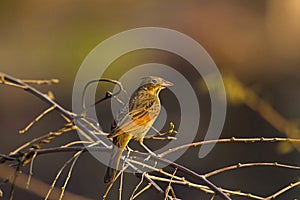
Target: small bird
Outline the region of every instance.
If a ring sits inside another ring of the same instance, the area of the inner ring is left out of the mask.
[[[141,84],[135,91],[131,97],[127,105],[123,107],[116,117],[112,125],[112,131],[108,138],[113,140],[113,147],[112,154],[106,172],[104,179],[104,183],[112,183],[115,179],[121,156],[124,150],[131,139],[137,140],[148,152],[152,154],[151,150],[148,149],[143,143],[144,137],[149,130],[152,126],[159,114],[161,109],[161,105],[159,97],[159,94],[161,90],[173,85],[171,82],[167,81],[159,77],[152,76],[143,78]]]

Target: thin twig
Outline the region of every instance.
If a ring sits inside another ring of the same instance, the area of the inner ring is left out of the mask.
[[[186,167],[179,164],[173,162],[167,159],[158,156],[150,155],[153,157],[157,160],[159,161],[167,164],[174,168],[178,168],[178,170],[202,182],[206,185],[211,189],[223,199],[228,200],[232,199],[229,197],[223,192],[215,185],[204,177],[204,176],[197,173],[192,170],[191,170]]]
[[[41,80],[28,80],[22,79],[21,81],[25,83],[31,84],[35,84],[40,85],[45,84],[49,85],[54,84],[58,84],[59,82],[59,80],[57,79]]]
[[[208,177],[220,173],[224,171],[230,170],[242,167],[261,166],[270,166],[279,167],[298,170],[300,168],[297,166],[287,165],[274,162],[275,163],[250,163],[234,165],[221,170],[221,169],[208,173],[203,176]],[[38,153],[47,153],[65,151],[70,151],[81,150],[85,148],[86,147],[72,147],[70,148],[60,148],[50,149],[38,150]],[[138,164],[142,166],[147,167],[151,169],[161,173],[167,176],[171,176],[171,175],[167,173],[153,167],[147,165],[143,163],[139,163],[139,162],[135,160],[127,159],[128,161],[133,163],[134,164]],[[237,195],[244,196],[248,196],[257,199],[261,199],[263,198],[256,195],[241,193],[227,190],[223,190],[224,192]],[[94,151],[109,151],[105,148],[97,147],[92,147],[94,148],[89,148],[89,150]],[[183,184],[187,185],[187,183],[183,183],[183,178],[173,176]],[[135,156],[140,155],[144,155],[144,154],[136,152],[131,153]],[[169,180],[171,179],[166,179]]]
[[[122,165],[122,170],[120,170],[124,172],[122,174],[121,172],[120,178],[119,193],[119,200],[122,200],[122,192],[123,184],[124,176],[125,162],[123,162]],[[129,150],[126,156],[127,158],[129,156],[130,152]]]
[[[20,173],[20,170],[19,172],[21,165],[21,163],[18,163],[17,168],[15,170],[13,179],[10,191],[9,200],[13,200],[14,193],[15,189],[15,185],[17,178]]]
[[[76,145],[81,144],[90,144],[93,142],[87,141],[71,141],[73,142],[69,142],[69,143],[62,146],[60,147],[64,148]]]
[[[164,200],[167,200],[169,192],[171,191],[169,190],[173,190],[171,186],[172,181],[177,171],[177,169],[176,167],[173,173],[171,179],[170,177],[170,181],[168,185],[165,193],[165,197]],[[173,198],[175,195],[174,193]],[[176,200],[176,197],[175,198]]]
[[[136,198],[142,194],[144,192],[150,188],[151,188],[152,184],[151,186],[151,183],[148,183],[144,188],[139,191],[136,195],[132,197],[132,200],[136,199]]]
[[[270,196],[265,198],[265,200],[269,200],[274,199],[280,195],[291,189],[296,188],[294,187],[300,186],[300,181],[294,183],[292,183],[284,188],[280,190],[274,194]]]
[[[69,159],[68,159],[60,169],[57,174],[50,187],[50,188],[47,193],[44,199],[44,200],[48,200],[51,193],[54,188],[56,183],[64,169],[68,166],[70,162],[74,160],[76,158],[73,156]]]
[[[7,84],[8,82],[12,84],[13,86],[18,87],[32,94],[43,101],[47,103],[51,106],[53,106],[55,105],[57,110],[58,110],[63,114],[67,116],[68,118],[72,119],[74,118],[74,114],[68,111],[61,106],[53,100],[47,97],[47,95],[46,95],[29,85],[25,83],[20,80],[13,77],[0,72],[2,83],[4,82]]]
[[[84,151],[79,151],[81,152],[77,152],[74,156],[73,155],[74,159],[71,165],[66,179],[63,186],[62,186],[61,190],[62,190],[60,195],[59,200],[62,200],[63,196],[64,196],[65,190],[69,181],[70,177],[71,179],[73,169],[75,164],[77,161],[79,157],[82,153]]]
[[[181,180],[181,181],[185,179],[184,178],[178,177],[169,173],[164,171],[163,169],[159,169],[154,167],[138,161],[137,160],[129,159],[128,160],[128,161],[134,164],[142,166],[144,168],[148,168],[149,170],[157,172],[168,177],[173,177],[174,179]]]
[[[34,161],[37,155],[36,151],[34,154],[35,155],[33,155],[31,160],[29,174],[28,179],[26,183],[26,189],[28,189],[29,188],[31,179],[33,175],[33,167]]]
[[[159,133],[161,132],[159,131],[153,126],[151,126],[151,129],[155,131],[156,133],[151,135],[145,136],[144,139],[148,139],[161,140],[175,140],[178,138],[171,136],[169,136],[173,134],[173,135],[177,133],[176,129],[175,131],[175,126],[173,122],[170,122],[169,125],[169,130],[163,133]]]
[[[196,188],[206,192],[206,193],[213,194],[217,194],[208,187],[203,185],[193,183],[186,180],[180,181],[176,180],[172,180],[171,182],[174,184],[183,185],[190,187]],[[246,193],[239,191],[234,191],[226,189],[220,188],[221,191],[225,193],[230,195],[234,195],[246,197],[261,200],[265,198],[256,195],[250,193]],[[150,178],[157,181],[169,183],[170,181],[170,179],[166,178],[165,178],[154,176],[151,175]]]
[[[191,147],[195,147],[208,144],[215,143],[268,143],[279,142],[283,142],[300,143],[300,139],[284,138],[272,137],[274,138],[263,138],[265,137],[257,138],[239,138],[231,137],[233,138],[221,139],[211,140],[196,142],[183,145],[173,148],[170,149],[158,155],[158,156],[163,157],[164,157],[169,154],[173,153],[176,151],[184,149]]]
[[[60,105],[52,99],[50,98],[46,95],[40,92],[31,86],[25,83],[20,80],[5,74],[1,73],[0,72],[1,79],[1,83],[10,83],[7,85],[12,85],[16,87],[20,88],[32,94],[38,98],[45,102],[51,106],[55,106],[57,111],[61,113],[61,115],[63,115],[65,119],[70,119],[68,120],[72,122],[74,121],[78,129],[79,130],[91,139],[90,141],[100,142],[102,144],[107,148],[109,146],[106,144],[96,136],[94,131],[92,131],[87,127],[91,127],[86,122],[82,121],[81,117],[79,117],[75,114],[65,109]],[[165,193],[164,192],[156,183],[147,177],[144,178],[161,194]],[[139,173],[141,173],[142,172],[133,166],[130,166],[133,170]],[[138,173],[137,176],[139,176]],[[32,144],[27,144],[30,145]],[[35,151],[37,150],[36,148]]]
[[[37,138],[35,138],[29,142],[26,143],[19,147],[15,150],[10,153],[9,155],[15,155],[19,153],[19,152],[32,145],[38,142],[39,141],[40,141],[49,137],[55,137],[67,132],[75,130],[74,129],[74,127],[70,127],[68,128],[64,127],[59,130],[55,132],[51,132]]]
[[[100,103],[105,100],[115,96],[121,93],[124,89],[123,90],[123,85],[118,81],[110,79],[105,78],[101,78],[103,79],[92,80],[88,82],[85,86],[83,90],[82,97],[82,107],[85,112],[86,108],[87,110],[85,102],[85,97],[86,91],[89,86],[94,83],[102,82],[106,82],[116,84],[119,88],[119,90],[115,93],[114,94],[110,92],[106,92],[106,93],[105,97],[99,100],[98,100],[92,105],[90,106],[93,106],[99,103]]]
[[[230,166],[215,170],[211,172],[207,173],[204,176],[207,178],[216,175],[220,173],[222,173],[226,171],[242,168],[248,167],[263,166],[270,166],[284,168],[298,170],[300,170],[300,166],[296,166],[290,165],[282,164],[275,162],[271,163],[239,163],[235,165]]]
[[[145,171],[142,175],[142,179],[141,177],[140,181],[136,186],[131,195],[130,200],[133,200],[135,196],[135,194],[138,189],[141,185],[143,183],[145,174],[146,173]]]
[[[113,182],[110,183],[107,188],[103,196],[102,195],[103,200],[105,200],[111,189],[116,180],[118,179],[120,175],[124,173],[125,169],[129,166],[125,166],[123,169],[118,172]]]
[[[6,76],[1,73],[0,72],[1,78],[0,84],[2,84],[18,88],[26,90],[28,87],[26,86],[21,85],[17,84],[7,81],[7,80]]]
[[[54,110],[54,109],[57,107],[53,106],[47,109],[42,113],[39,115],[32,121],[23,129],[19,131],[20,134],[24,134],[26,132],[36,123],[43,117],[47,114]]]

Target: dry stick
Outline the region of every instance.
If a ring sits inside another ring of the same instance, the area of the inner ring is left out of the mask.
[[[47,114],[54,110],[56,107],[57,106],[51,106],[51,107],[47,109],[42,113],[39,115],[32,121],[23,129],[19,131],[20,134],[24,134],[26,132],[36,123],[43,117]]]
[[[16,161],[17,159],[17,157],[9,155],[0,154],[0,164],[1,164],[7,161]]]
[[[44,200],[48,200],[49,197],[51,193],[54,188],[57,181],[63,171],[68,165],[71,161],[75,159],[74,155],[73,157],[72,157],[64,163],[64,164],[60,169],[52,183],[49,190],[48,191],[44,199]]]
[[[294,183],[292,183],[288,186],[282,189],[276,193],[270,196],[265,198],[265,200],[269,200],[274,199],[280,195],[291,189],[296,188],[294,187],[300,186],[300,181]]]
[[[222,191],[209,181],[202,175],[200,175],[185,167],[178,164],[172,162],[164,158],[163,158],[156,156],[151,156],[153,157],[159,161],[165,163],[169,164],[169,165],[174,167],[186,174],[187,174],[205,183],[205,185],[209,186],[211,189],[221,197],[224,199],[230,199],[227,195],[222,192]]]
[[[106,190],[103,196],[102,195],[103,200],[105,200],[110,191],[112,187],[114,182],[113,182],[108,185]],[[126,167],[122,169],[122,170],[118,172],[115,178],[116,181],[118,178],[124,171],[127,167],[126,165]]]
[[[284,168],[291,169],[299,170],[300,168],[299,166],[294,166],[285,164],[281,164],[279,163],[276,162],[272,163],[251,163],[239,164],[220,169],[214,171],[206,174],[203,176],[208,177],[209,177],[225,171],[239,168],[243,167],[260,166],[269,166],[280,167]],[[84,149],[84,147],[71,147],[69,148],[54,148],[37,150],[37,153],[43,154],[45,153],[60,152],[71,151],[75,151]],[[142,166],[147,167],[151,170],[153,170],[162,173],[162,174],[170,177],[172,175],[165,172],[164,172],[155,168],[151,166],[146,165],[137,161],[128,159],[128,161],[134,163],[132,164],[137,164]],[[248,196],[257,199],[262,199],[262,197],[250,194],[240,193],[226,190],[225,192],[237,195],[244,196]],[[99,147],[94,147],[89,149],[89,150],[96,151],[108,151],[108,149]],[[191,183],[184,183],[182,178],[178,177],[175,176],[174,178],[182,182],[181,184],[184,185],[191,185]],[[264,138],[268,141],[274,141],[274,139],[272,138]],[[141,153],[131,152],[136,155],[141,155]],[[286,140],[284,141],[288,141],[290,140]],[[239,139],[234,139],[237,140]]]
[[[129,159],[128,160],[128,161],[134,164],[142,166],[144,169],[145,167],[151,170],[152,171],[158,172],[159,173],[168,177],[172,177],[178,180],[183,181],[184,179],[185,178],[181,178],[176,176],[164,171],[163,169],[159,169],[151,166],[144,163],[139,162],[135,160]]]
[[[29,142],[26,143],[19,147],[15,150],[10,153],[9,155],[15,155],[17,154],[24,149],[36,143],[37,142],[49,137],[56,136],[58,136],[62,134],[67,132],[75,130],[72,127],[68,128],[64,127],[59,130],[55,132],[51,132],[37,138],[35,138]]]
[[[113,185],[114,184],[109,184],[107,187],[105,192],[103,196],[102,197],[103,200],[106,200],[106,198]],[[119,174],[119,172],[116,177],[117,178]]]
[[[287,142],[300,143],[300,139],[282,138],[275,137],[273,138],[237,138],[233,137],[231,138],[223,139],[219,139],[213,140],[203,141],[192,143],[187,144],[173,148],[170,149],[158,155],[158,156],[163,157],[164,157],[169,154],[173,153],[176,151],[187,148],[192,147],[194,147],[207,144],[216,143],[248,143],[267,142]]]
[[[213,194],[211,200],[214,200],[216,196],[217,195]]]
[[[193,183],[186,180],[185,177],[180,177],[164,172],[160,169],[158,169],[144,163],[139,162],[134,160],[128,160],[133,163],[147,168],[154,171],[158,172],[171,178],[172,177],[177,180],[176,181],[172,180],[172,183],[181,185],[185,185],[189,187],[194,187],[194,188],[202,190],[204,192],[208,193],[215,194],[209,187],[202,185]],[[263,199],[263,197],[262,197],[248,193],[233,191],[226,189],[221,189],[222,191],[231,195],[234,195],[247,197],[257,199]],[[168,182],[169,179],[157,177],[153,180],[156,180],[164,182]],[[154,176],[149,177],[152,178],[156,176]]]
[[[124,176],[125,166],[125,162],[123,162],[122,166],[122,170],[120,171],[122,171],[120,179],[119,194],[119,200],[122,200],[122,192],[123,182]],[[126,156],[126,158],[129,156],[130,152],[129,150]]]
[[[127,159],[124,160],[128,166],[125,167],[131,167],[133,170],[134,171],[138,173],[138,174],[134,174],[141,179],[143,177],[140,174],[143,173],[143,175],[147,181],[148,181],[150,185],[154,187],[160,194],[164,194],[164,192],[150,177],[148,173],[144,173],[140,170],[127,161]],[[103,200],[106,199],[107,196],[109,192],[112,187],[114,182],[113,182],[109,184],[105,193],[103,196]],[[123,173],[123,171],[120,171],[116,176],[115,180],[117,180],[121,173]],[[120,157],[123,159],[124,157],[125,156]]]
[[[189,175],[194,178],[197,179],[202,182],[210,188],[223,199],[228,200],[232,199],[229,197],[223,192],[215,185],[204,177],[204,176],[197,173],[189,169],[188,168],[181,165],[173,162],[164,158],[158,156],[150,155],[153,157],[157,160],[161,162],[163,162],[173,167],[174,168],[178,168],[178,170],[188,175]]]
[[[111,92],[107,92],[105,97],[98,100],[91,106],[93,106],[99,103],[100,103],[105,100],[115,96],[119,94],[123,91],[124,91],[123,86],[119,81],[114,80],[105,78],[101,78],[101,79],[92,80],[88,82],[85,86],[83,90],[82,97],[82,107],[86,112],[85,96],[85,92],[86,94],[87,89],[90,85],[94,83],[105,82],[112,83],[118,86],[119,88],[119,89],[116,93],[112,94]]]
[[[34,154],[35,155],[33,155],[31,160],[29,174],[28,179],[26,185],[26,189],[29,189],[30,182],[33,174],[33,164],[35,159],[37,155],[36,151]]]
[[[77,161],[79,157],[82,153],[82,151],[81,151],[77,153],[73,156],[75,157],[72,163],[68,173],[67,177],[63,186],[61,189],[62,189],[59,199],[59,200],[63,200],[62,199],[64,196],[65,190],[69,180],[71,177],[74,166]]]
[[[65,109],[53,100],[49,98],[43,93],[34,88],[18,79],[15,78],[0,72],[0,76],[2,77],[2,82],[5,82],[3,83],[8,84],[7,81],[12,83],[13,85],[14,86],[19,87],[32,94],[43,101],[52,106],[55,106],[57,110],[59,110],[62,114],[66,115],[69,119],[73,119],[74,118],[73,114]]]
[[[167,141],[176,140],[178,139],[176,137],[168,136],[154,136],[150,138],[148,137],[144,139],[158,140],[166,141],[165,140]]]
[[[74,117],[74,113],[69,112],[53,100],[48,97],[48,96],[44,94],[32,87],[13,77],[0,73],[0,75],[2,78],[2,82],[7,81],[9,81],[15,84],[26,87],[24,89],[30,93],[34,95],[43,101],[53,106],[54,104],[56,107],[56,109],[70,119],[75,119]],[[178,169],[202,181],[206,182],[211,189],[215,191],[218,195],[224,199],[230,199],[228,196],[221,191],[213,184],[207,180],[202,176],[184,167],[169,161],[170,162],[166,162],[172,165],[176,165],[174,166],[179,168]],[[84,131],[87,131],[87,133],[90,133],[90,130],[84,126],[80,120],[78,117],[76,125]],[[91,136],[95,141],[99,141],[99,138],[92,133]],[[160,187],[157,185],[155,188],[162,193]],[[150,183],[154,186],[153,180],[146,179],[153,182]]]
[[[2,73],[0,73],[4,80],[12,82],[14,84],[22,86],[22,89],[32,94],[43,101],[52,106],[55,106],[56,110],[57,110],[67,118],[71,121],[75,120],[76,118],[76,125],[86,133],[84,134],[89,134],[89,137],[93,139],[95,141],[99,141],[99,138],[92,132],[86,127],[84,122],[82,122],[82,119],[75,114],[65,109],[60,105],[52,99],[47,96],[47,95],[42,93],[29,85],[15,78]]]
[[[149,139],[162,140],[175,140],[178,138],[170,136],[167,135],[175,134],[178,132],[174,129],[174,125],[173,122],[170,122],[169,126],[169,130],[163,133],[160,133],[155,127],[151,126],[151,129],[155,131],[157,133],[147,136],[145,136],[145,139]]]
[[[0,83],[6,85],[22,89],[26,90],[27,88],[28,87],[24,86],[17,84],[9,82],[6,80],[6,75],[4,75],[1,73],[0,72],[1,78],[1,79]]]
[[[59,80],[58,79],[42,80],[28,80],[22,79],[21,81],[25,83],[41,85],[43,84],[52,85],[50,84],[55,84],[59,83]]]
[[[35,151],[39,154],[44,154],[61,152],[65,152],[82,151],[86,151],[90,150],[95,151],[109,152],[112,150],[105,147],[94,147],[90,148],[84,147],[80,146],[82,147],[58,147],[43,149],[38,149]],[[149,183],[149,185],[153,186],[159,193],[163,194],[164,192],[158,185],[147,176],[145,174],[145,178]],[[131,168],[139,173],[141,173],[141,171],[137,170],[138,169],[131,166]],[[105,192],[107,193],[103,195],[103,199],[105,199],[108,193],[108,191]],[[140,177],[140,174],[136,174],[136,176]],[[112,187],[112,185],[109,185],[109,187]],[[109,190],[110,190],[110,188],[106,189]],[[142,178],[141,176],[140,178]],[[118,175],[117,176],[118,178]]]
[[[175,168],[174,173],[173,172],[171,179],[170,177],[170,181],[167,188],[165,193],[166,195],[164,199],[165,200],[167,200],[168,195],[171,189],[172,190],[173,190],[171,186],[172,181],[177,171],[177,168]],[[172,196],[174,197],[173,194]],[[176,200],[176,195],[175,198]]]
[[[7,81],[11,82],[13,84],[8,84],[22,89],[23,89],[27,92],[31,93],[32,94],[44,102],[45,102],[51,106],[55,106],[56,110],[57,110],[67,118],[71,121],[75,120],[76,118],[76,125],[80,128],[87,134],[95,141],[99,140],[99,138],[92,133],[85,125],[77,116],[77,115],[65,109],[59,104],[52,99],[51,99],[45,94],[41,92],[29,85],[25,83],[20,80],[13,77],[0,72],[0,74],[2,82],[3,83],[7,84]]]
[[[239,163],[235,165],[230,166],[215,170],[211,172],[205,174],[204,176],[207,178],[226,171],[242,168],[248,167],[261,166],[269,166],[285,168],[289,169],[300,170],[300,167],[298,166],[294,166],[290,165],[282,164],[275,162],[273,163],[243,163]]]
[[[193,171],[181,165],[174,163],[171,161],[167,160],[167,159],[152,155],[150,156],[152,157],[159,161],[167,164],[175,168],[176,168],[186,174],[189,175],[194,178],[199,180],[209,187],[210,188],[217,194],[222,198],[227,200],[230,199],[229,197],[218,188],[212,183],[208,180],[202,175],[200,175]],[[146,154],[138,153],[138,155],[148,155]],[[55,149],[58,150],[60,149]]]
[[[180,146],[169,150],[163,153],[159,154],[159,156],[163,157],[169,154],[182,149],[190,147],[194,147],[207,144],[214,143],[228,143],[232,142],[239,143],[247,143],[268,142],[286,142],[299,143],[300,139],[280,138],[228,138],[226,139],[212,140],[197,142]],[[57,148],[50,148],[46,149],[45,152],[47,154],[49,150],[49,153],[57,151],[59,152],[62,151],[75,151],[73,150],[78,149],[82,150],[82,147],[68,148],[63,148],[59,147]],[[49,135],[44,135],[39,138],[35,139],[30,142],[27,143],[21,147],[12,152],[11,155],[17,154],[19,151],[29,146],[35,142],[42,139],[47,137]],[[111,150],[105,148],[93,147],[94,148],[90,148],[90,150],[106,151],[105,150],[109,151]],[[39,154],[44,152],[44,150],[38,150]],[[10,157],[6,160],[13,159],[13,160],[16,158]],[[1,155],[1,157],[6,157],[6,155]],[[50,132],[53,134],[55,133]]]
[[[133,198],[135,194],[135,193],[143,182],[144,181],[144,177],[146,172],[145,171],[142,175],[142,179],[141,177],[140,181],[136,186],[131,195],[130,200],[135,199]]]
[[[82,150],[78,152],[73,156],[73,157],[66,162],[58,173],[56,177],[51,186],[52,188],[52,186],[54,187],[56,182],[58,179],[60,175],[66,166],[73,160],[73,161],[69,170],[68,175],[62,188],[62,191],[60,196],[59,199],[60,200],[62,199],[65,191],[65,189],[70,178],[71,178],[71,173],[72,175],[73,168],[80,155],[85,151]],[[96,143],[94,143],[88,146],[88,147],[92,147],[98,145],[97,141]],[[50,190],[48,191],[47,196],[49,196],[51,192],[51,187]],[[44,199],[47,200],[47,198]]]
[[[43,101],[52,106],[55,106],[56,108],[60,113],[71,121],[75,119],[76,119],[76,125],[84,134],[88,135],[91,139],[95,141],[99,141],[99,139],[94,133],[94,132],[87,128],[85,123],[79,118],[78,117],[77,119],[75,114],[68,111],[61,106],[53,100],[51,99],[46,95],[40,92],[34,88],[13,77],[7,75],[2,73],[0,73],[1,79],[3,84],[5,81],[9,81],[13,83],[13,86],[21,88],[28,92],[32,94]],[[146,176],[146,180],[161,194],[164,194],[164,191],[153,181],[147,177]],[[121,88],[122,90],[122,86],[120,83]],[[139,172],[138,169],[137,172]]]
[[[145,176],[147,180],[151,180],[151,181],[155,183],[150,177],[151,176],[147,173],[145,173]],[[168,194],[168,199],[173,200],[169,195]],[[163,193],[161,194],[164,194],[164,190]],[[150,181],[148,181],[148,182],[149,182]]]
[[[170,187],[171,192],[172,196],[173,199],[171,200],[181,200],[177,198],[175,192],[174,188],[172,187]]]
[[[140,195],[151,187],[151,185],[149,182],[144,188],[140,190],[137,194],[130,199],[131,200],[131,199],[134,200],[135,199]]]
[[[71,142],[66,144],[62,146],[60,146],[64,148],[68,147],[80,144],[90,144],[93,142],[87,141],[73,141]]]
[[[23,165],[24,165],[28,164],[31,160],[32,158],[32,154],[36,149],[40,149],[45,145],[49,143],[58,136],[62,134],[66,131],[73,130],[73,125],[70,129],[65,127],[66,128],[61,129],[60,133],[54,134],[49,134],[49,136],[47,138],[40,141],[32,145],[27,152],[25,152],[23,156],[21,161]]]
[[[88,150],[95,151],[99,151],[106,152],[110,151],[109,149],[102,147],[94,147],[90,148],[82,147],[73,147],[63,148],[59,147],[61,148],[52,148],[36,150],[38,154],[43,154],[61,152],[79,151],[82,150],[86,151]],[[211,193],[215,193],[213,191],[209,189],[209,187],[189,182],[184,177],[180,177],[174,176],[172,178],[177,180],[178,181],[173,180],[172,183],[183,185],[188,185],[186,186],[192,187],[203,190],[204,192]],[[233,191],[225,189],[220,189],[224,192],[233,195],[235,195],[247,197],[255,199],[262,199],[264,198],[253,194],[240,192],[238,191]],[[143,166],[149,168],[149,169],[160,173],[169,177],[173,175],[163,171],[162,169],[158,169],[140,162],[134,160],[128,159],[127,158],[128,161],[138,165]],[[298,169],[298,167],[289,165],[279,164],[277,163],[278,166],[285,168],[294,169]],[[130,152],[135,156],[147,156],[142,153],[134,152]],[[162,179],[156,178],[158,179],[153,179],[155,180],[167,182],[171,179]],[[153,178],[154,176],[149,175],[149,178]],[[135,199],[138,195],[136,194],[133,199]],[[143,175],[142,174],[141,179],[145,176],[146,177],[147,176]],[[274,166],[275,164],[274,163],[270,166]],[[145,188],[145,190],[147,189],[149,188]],[[139,192],[140,196],[141,192]]]
[[[79,129],[77,125],[76,127],[78,128],[76,128],[77,132],[78,133],[90,142],[93,143],[91,142],[95,142],[95,140],[91,137],[90,136],[89,134],[88,134],[80,128]]]
[[[146,173],[145,178],[149,183],[150,184],[154,187],[153,188],[157,191],[162,195],[164,194],[164,192],[159,185],[154,182],[154,181],[150,179],[148,175]],[[139,178],[141,178],[140,174],[144,172],[140,170],[136,167],[130,163],[125,160],[124,161],[128,166],[129,167],[135,172],[136,172],[135,175],[136,176]],[[103,198],[105,199],[108,193],[107,191],[106,194],[104,194]],[[104,151],[111,150],[111,149],[106,148]],[[111,185],[110,183],[108,187],[112,187],[112,183]],[[122,159],[124,159],[123,155],[121,158]],[[116,180],[117,178],[119,176],[116,176]],[[85,148],[84,148],[85,150],[87,149]]]
[[[10,191],[9,200],[13,200],[14,191],[15,189],[15,185],[17,178],[17,177],[20,173],[19,168],[20,170],[21,164],[22,163],[18,163],[18,165],[16,169],[15,170],[12,183]]]
[[[182,181],[174,180],[171,181],[173,184],[184,185],[190,187],[196,188],[206,192],[206,193],[213,194],[217,194],[209,188],[209,187],[193,183],[186,180]],[[225,193],[232,195],[234,195],[246,197],[261,200],[265,198],[255,195],[254,195],[250,193],[244,193],[240,191],[234,191],[222,188],[221,190]],[[150,176],[151,179],[156,180],[162,182],[164,182],[169,183],[170,181],[170,179],[154,176]]]

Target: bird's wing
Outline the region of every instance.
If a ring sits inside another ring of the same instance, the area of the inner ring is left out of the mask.
[[[123,117],[116,126],[112,133],[107,137],[111,138],[115,137],[124,133],[133,133],[137,131],[139,131],[145,127],[148,127],[150,123],[154,121],[160,110],[161,109],[154,109],[143,106],[143,107],[136,108],[130,111],[126,114]],[[153,105],[151,106],[152,108],[155,102],[154,99],[151,104]],[[149,106],[149,102],[148,100],[148,104]]]
[[[129,107],[127,103],[125,106],[123,106],[117,114],[115,118],[114,116],[114,120],[112,121],[111,128],[111,133],[113,133],[122,120],[126,115],[127,114],[128,114]]]

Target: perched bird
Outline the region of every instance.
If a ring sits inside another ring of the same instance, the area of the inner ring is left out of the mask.
[[[159,94],[161,90],[173,85],[172,83],[167,81],[159,77],[152,76],[143,78],[141,84],[135,91],[131,97],[127,105],[124,106],[118,114],[113,123],[112,127],[112,131],[108,138],[112,139],[114,145],[113,146],[112,154],[106,172],[104,179],[104,183],[110,183],[114,181],[119,164],[121,156],[124,150],[131,139],[136,139],[149,153],[153,153],[143,144],[144,137],[151,127],[155,121],[160,112],[161,108],[161,102],[160,104]]]

